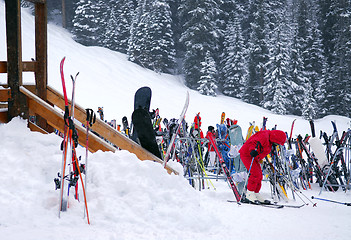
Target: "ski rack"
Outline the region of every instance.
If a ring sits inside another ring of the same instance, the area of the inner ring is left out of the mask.
[[[100,135],[103,138],[101,138],[94,134],[89,134],[89,145],[88,147],[91,152],[95,152],[99,150],[115,152],[117,150],[116,146],[121,149],[134,153],[140,160],[149,160],[157,162],[162,165],[163,161],[143,148],[139,145],[116,130],[98,118],[95,123],[91,128],[92,131]],[[54,128],[61,132],[64,131],[63,111],[64,107],[64,99],[63,95],[59,93],[51,87],[47,87],[47,103],[36,95],[35,94],[35,85],[26,85],[24,86],[20,86],[20,92],[24,94],[27,98],[29,111],[30,115],[38,115],[42,117]],[[86,120],[86,110],[75,103],[75,121],[74,123],[80,137],[78,143],[84,147],[86,146],[86,130],[82,125]],[[38,131],[43,133],[47,132],[29,121],[28,120],[28,125],[32,131]],[[173,173],[178,175],[179,173],[167,165],[166,169],[169,174]],[[68,102],[71,106],[71,101]]]
[[[327,182],[328,178],[331,173],[332,169],[332,166],[336,160],[336,156],[337,158],[339,153],[340,152],[344,150],[349,154],[350,157],[351,149],[350,147],[341,147],[335,152],[330,165],[326,176],[320,191],[319,194],[320,196],[324,188],[329,186],[331,187],[336,186],[343,187],[348,190],[349,189],[351,189],[351,185],[349,181],[348,183],[342,185],[340,184],[328,184]],[[350,175],[350,179],[351,177],[351,164],[349,164],[348,168],[348,172]]]

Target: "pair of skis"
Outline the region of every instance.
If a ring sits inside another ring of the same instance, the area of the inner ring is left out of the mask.
[[[71,75],[73,86],[72,95],[71,110],[70,114],[68,100],[66,89],[63,67],[65,61],[65,57],[61,60],[60,67],[60,71],[63,90],[65,105],[64,121],[65,121],[64,133],[64,137],[62,145],[63,154],[62,157],[62,165],[59,185],[60,189],[59,206],[59,211],[58,216],[60,217],[61,211],[65,211],[69,201],[64,199],[64,188],[65,184],[67,159],[68,147],[68,143],[70,143],[72,154],[72,162],[69,166],[73,168],[74,175],[78,175],[81,181],[82,188],[84,197],[85,209],[88,224],[90,224],[87,202],[86,198],[85,185],[83,181],[81,170],[76,153],[76,147],[78,143],[78,136],[76,130],[74,126],[74,104],[75,84],[78,73],[74,79]],[[78,200],[78,184],[75,184],[76,188],[76,192],[75,196]],[[69,182],[68,187],[68,193],[67,200],[69,196],[70,187]]]

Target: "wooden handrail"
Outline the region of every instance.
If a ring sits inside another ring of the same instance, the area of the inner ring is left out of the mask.
[[[20,88],[20,92],[27,96],[28,104],[30,111],[41,116],[46,119],[49,125],[62,132],[64,132],[65,125],[63,120],[64,118],[63,113],[59,112],[53,107],[38,97],[22,86]],[[91,152],[95,152],[99,150],[106,151],[116,151],[116,148],[115,148],[100,138],[93,134],[89,134],[89,149]],[[78,135],[82,137],[78,139],[80,144],[85,147],[86,130],[79,124],[75,123],[75,127],[78,132]]]
[[[59,93],[51,87],[47,87],[47,100],[49,104],[39,98],[34,94],[35,90],[35,86],[29,85],[21,88],[20,90],[30,98],[29,105],[30,111],[34,111],[32,110],[37,108],[36,113],[46,119],[51,126],[63,132],[64,123],[63,120],[63,115],[61,112],[59,118],[52,116],[49,112],[48,114],[44,113],[45,109],[41,109],[44,104],[46,111],[51,112],[54,110],[57,112],[51,105],[56,106],[62,110],[65,106],[64,99],[63,95]],[[135,154],[140,160],[151,160],[159,163],[163,163],[163,161],[154,155],[143,148],[141,146],[125,136],[104,122],[97,118],[95,123],[91,129],[98,134],[113,144],[121,149],[126,150],[130,152]],[[86,110],[77,104],[75,104],[75,109],[74,111],[75,115],[75,119],[81,123],[86,123]],[[178,175],[178,172],[166,165],[166,169],[168,173],[173,173]],[[85,132],[79,132],[80,139],[85,139]],[[90,144],[90,139],[89,141],[89,146],[97,144],[98,143],[94,143]],[[81,126],[75,127],[85,129]],[[85,142],[81,144],[85,147]],[[113,148],[113,152],[117,149]],[[43,103],[37,103],[38,101]],[[71,104],[70,100],[68,104]]]

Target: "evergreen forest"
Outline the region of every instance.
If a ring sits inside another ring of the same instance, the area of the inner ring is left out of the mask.
[[[221,94],[240,99],[246,102],[260,106],[279,114],[292,114],[302,116],[307,119],[319,118],[331,114],[351,117],[351,0],[68,0],[47,0],[49,21],[61,24],[72,33],[76,41],[87,46],[100,46],[126,54],[131,62],[159,73],[182,74],[188,87],[206,95],[214,96]]]

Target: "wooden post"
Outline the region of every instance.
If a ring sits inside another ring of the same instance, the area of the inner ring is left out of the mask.
[[[42,100],[47,101],[47,5],[45,0],[43,3],[37,2],[35,4],[35,38],[36,60],[35,75],[36,89],[36,93]],[[37,115],[37,123],[39,126],[47,131],[52,132],[48,127],[47,122],[41,117]]]
[[[22,57],[21,34],[21,19],[20,0],[5,0],[6,25],[7,45],[7,67],[8,85],[11,89],[11,97],[8,102],[8,119],[9,121],[16,116],[20,116],[24,118],[28,118],[28,110],[27,106],[26,97],[20,92],[19,88],[22,84]]]

